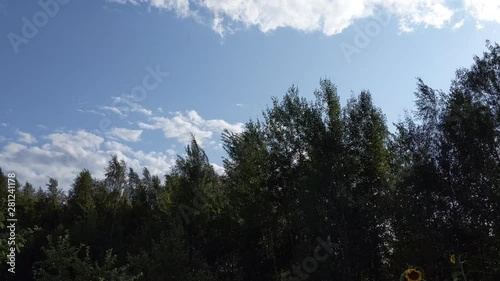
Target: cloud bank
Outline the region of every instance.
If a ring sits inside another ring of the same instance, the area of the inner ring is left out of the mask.
[[[95,178],[104,179],[104,170],[111,155],[115,154],[126,162],[129,167],[140,173],[144,167],[148,168],[151,174],[162,177],[172,169],[178,154],[184,154],[184,146],[190,143],[192,133],[200,145],[209,145],[213,148],[218,148],[220,136],[218,134],[225,130],[240,132],[244,129],[242,123],[231,124],[224,120],[218,119],[204,119],[195,110],[190,111],[170,113],[170,116],[150,116],[145,120],[138,122],[140,129],[115,127],[105,134],[96,134],[82,129],[74,131],[63,129],[37,136],[38,140],[32,133],[15,130],[17,137],[8,139],[0,136],[0,142],[4,142],[3,148],[0,146],[0,165],[4,173],[15,172],[19,181],[23,184],[27,181],[31,182],[35,187],[44,187],[50,177],[58,178],[61,188],[68,190],[79,172],[83,169],[89,169]],[[132,143],[136,146],[142,142],[141,138],[144,130],[157,130],[162,131],[165,138],[175,140],[183,145],[182,151],[171,150],[146,152],[142,150],[133,148],[125,143]],[[220,174],[224,173],[224,168],[212,162],[212,164],[216,172]],[[146,112],[151,112],[141,107]]]
[[[453,27],[449,20],[457,13],[468,14],[478,22],[490,21],[500,23],[500,2],[496,0],[467,0],[457,1],[435,0],[348,0],[289,0],[273,1],[251,0],[107,0],[113,2],[124,4],[145,5],[159,9],[171,11],[182,17],[192,17],[199,20],[202,15],[211,15],[205,21],[209,21],[213,30],[222,35],[232,31],[240,26],[247,27],[255,26],[263,32],[269,32],[281,27],[286,27],[302,31],[320,31],[326,35],[334,35],[341,32],[356,20],[370,17],[379,12],[387,13],[398,20],[400,30],[404,32],[410,32],[417,26],[440,28],[447,26]]]
[[[3,168],[5,172],[15,172],[22,185],[28,179],[35,187],[44,186],[50,176],[59,180],[61,188],[68,190],[77,174],[83,169],[89,169],[95,178],[104,178],[104,169],[112,154],[116,154],[121,159],[125,160],[128,166],[141,173],[143,167],[147,167],[151,173],[161,176],[168,172],[175,163],[175,156],[165,152],[151,152],[147,153],[140,150],[135,150],[119,142],[105,139],[92,133],[83,130],[79,130],[75,132],[53,133],[43,137],[46,142],[42,145],[27,145],[16,142],[11,142],[3,147],[0,151],[0,163],[9,164]]]

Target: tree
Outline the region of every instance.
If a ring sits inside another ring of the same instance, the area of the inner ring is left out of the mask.
[[[77,247],[70,244],[69,234],[54,239],[48,235],[48,247],[43,247],[43,251],[45,255],[45,259],[35,263],[34,267],[35,279],[39,281],[60,280],[69,280],[82,281],[86,280],[99,281],[131,281],[138,280],[141,274],[134,275],[128,274],[128,267],[116,267],[116,257],[111,250],[107,251],[102,265],[100,266],[91,260],[89,247],[82,244]]]

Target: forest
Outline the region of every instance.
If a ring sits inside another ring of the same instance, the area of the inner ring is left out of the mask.
[[[77,174],[71,187],[58,186],[57,178],[50,178],[44,188],[36,188],[28,182],[9,181],[12,171],[0,170],[0,280],[75,281],[181,280],[186,281],[321,281],[445,281],[500,281],[500,45],[487,41],[485,53],[475,56],[471,67],[457,69],[448,91],[434,89],[417,77],[414,110],[404,113],[391,132],[382,110],[375,105],[369,90],[354,95],[342,106],[335,84],[328,79],[321,79],[313,101],[300,96],[298,88],[293,85],[282,98],[274,98],[258,119],[246,122],[242,133],[224,132],[222,142],[227,155],[223,162],[225,174],[217,174],[195,136],[177,161],[173,169],[164,175],[151,175],[146,166],[142,171],[135,171],[115,155],[111,155],[103,178],[97,179],[86,169]],[[8,216],[9,194],[16,194],[15,274],[8,272],[11,249]]]

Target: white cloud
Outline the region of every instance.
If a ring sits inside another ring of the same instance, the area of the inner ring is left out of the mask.
[[[136,106],[138,107],[133,107],[129,110],[132,112],[138,112],[148,116],[152,115],[152,111],[148,109],[144,108],[141,106]],[[134,104],[137,105],[139,104]]]
[[[172,117],[153,117],[149,119],[149,124],[141,122],[138,124],[140,128],[149,130],[158,129],[162,130],[166,138],[174,138],[184,144],[189,144],[191,137],[192,133],[201,146],[204,142],[212,139],[214,133],[220,133],[226,129],[235,132],[242,132],[243,128],[243,123],[230,124],[223,120],[214,119],[212,120],[206,120],[199,116],[197,112],[193,110],[184,113],[178,112],[174,113]]]
[[[119,115],[123,117],[124,116],[126,115],[120,111],[121,110],[116,107],[112,106],[100,106],[99,109],[109,111]]]
[[[457,30],[461,28],[462,26],[463,28],[464,23],[464,19],[463,19],[459,21],[453,25],[452,30]]]
[[[101,112],[99,112],[95,110],[91,109],[92,110],[76,109],[76,111],[83,113],[89,113],[98,115],[103,116],[105,116],[105,114]]]
[[[170,171],[175,162],[175,158],[169,154],[156,152],[144,152],[140,150],[136,150],[116,141],[107,141],[101,137],[82,130],[75,132],[54,133],[44,137],[45,143],[41,145],[25,145],[18,143],[9,143],[0,150],[0,163],[9,164],[0,168],[16,173],[18,179],[22,182],[29,181],[36,187],[45,185],[50,176],[58,179],[61,187],[65,190],[69,189],[74,179],[81,170],[85,168],[90,170],[94,177],[102,179],[104,175],[104,171],[111,154],[116,154],[121,159],[125,160],[130,167],[137,171],[141,171],[143,167],[147,167],[152,174],[161,176]]]
[[[217,174],[222,175],[226,174],[225,173],[225,171],[224,167],[218,165],[214,163],[211,163],[212,166]]]
[[[39,124],[35,126],[38,128],[41,129],[46,129],[47,127],[45,125]]]
[[[37,141],[35,137],[28,133],[17,130],[17,134],[20,136],[18,140],[20,142],[28,144],[36,143]]]
[[[223,22],[224,18],[221,16],[217,14],[215,14],[213,19],[212,22],[212,29],[221,36],[224,36],[225,32],[226,33],[225,29],[226,29],[223,24]]]
[[[108,2],[114,2],[122,4],[129,3],[134,5],[138,5],[141,3],[146,3],[154,7],[164,9],[171,11],[175,11],[178,15],[184,17],[189,15],[190,11],[189,4],[189,0],[108,0]]]
[[[26,147],[27,146],[16,143],[9,143],[8,145],[4,146],[4,151],[9,153],[14,154],[26,148]]]
[[[476,20],[481,21],[491,21],[495,22],[500,23],[500,2],[497,0],[464,0],[464,7]]]
[[[127,3],[127,2],[132,4],[137,5],[137,2],[132,0],[107,0],[107,2],[113,2],[123,4]]]
[[[135,130],[124,128],[114,128],[108,133],[111,135],[119,138],[126,141],[135,142],[139,141],[143,130]]]
[[[6,123],[0,123],[0,126],[5,127],[6,127],[10,124]]]
[[[138,124],[140,128],[150,130],[158,129],[161,128],[157,125],[153,125],[141,122],[138,123]],[[155,118],[153,118],[151,119],[155,120]]]
[[[202,1],[186,0],[112,0],[112,2],[123,3],[130,3],[134,5],[145,4],[160,9],[174,11],[179,15],[184,17],[191,16],[197,19],[202,15],[211,15],[203,21],[209,21],[213,30],[221,35],[232,31],[233,25],[240,25],[246,27],[255,26],[264,32],[269,32],[281,27],[287,27],[302,31],[320,31],[327,35],[337,34],[349,26],[356,20],[373,16],[377,12],[384,11],[398,18],[401,31],[412,31],[417,24],[429,27],[441,28],[446,25],[458,8],[449,8],[449,0],[416,0],[412,1],[402,0],[298,0],[276,1],[248,0],[206,0]],[[479,20],[493,20],[497,21],[500,19],[499,4],[496,0],[464,0],[464,7],[458,9],[469,11]]]
[[[123,96],[119,97],[115,96],[111,96],[112,101],[111,105],[97,107],[102,110],[106,110],[124,117],[128,116],[131,112],[135,112],[144,114],[144,115],[148,116],[152,115],[152,111],[143,107],[143,106],[133,101],[134,97],[130,96]]]
[[[89,155],[89,151],[93,151],[97,150],[104,141],[102,137],[96,135],[82,130],[80,130],[75,133],[67,133],[63,132],[51,134],[44,138],[50,140],[50,147],[46,148],[52,148],[52,150],[62,153],[75,158],[84,158]]]
[[[189,144],[191,137],[191,132],[202,146],[204,139],[209,139],[213,136],[213,132],[207,129],[196,126],[189,118],[181,114],[171,118],[161,117],[154,117],[150,120],[152,124],[139,123],[139,127],[146,129],[162,129],[166,138],[175,138],[180,142],[184,144]]]
[[[235,105],[238,107],[243,107],[245,105],[238,103]]]

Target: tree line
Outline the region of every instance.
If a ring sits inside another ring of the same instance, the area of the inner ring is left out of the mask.
[[[312,102],[302,97],[293,85],[281,99],[275,98],[259,119],[247,122],[242,133],[224,132],[222,139],[227,156],[224,160],[225,175],[218,175],[194,137],[171,171],[162,180],[147,170],[135,171],[115,155],[111,156],[103,179],[94,178],[89,170],[83,170],[76,176],[69,192],[63,192],[56,179],[50,178],[45,188],[36,189],[28,182],[22,184],[16,181],[17,251],[15,276],[7,271],[8,234],[6,230],[8,186],[7,175],[0,170],[0,243],[2,280],[121,280],[248,281],[313,280],[366,281],[405,280],[400,273],[415,266],[425,272],[425,280],[464,280],[462,275],[454,275],[459,265],[469,281],[499,281],[500,276],[500,45],[487,42],[487,51],[475,58],[472,67],[458,69],[448,91],[435,90],[417,79],[415,110],[394,124],[395,131],[390,133],[382,110],[374,105],[369,91],[352,96],[342,108],[335,84],[323,78]],[[454,263],[459,256],[463,262]]]

